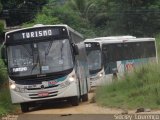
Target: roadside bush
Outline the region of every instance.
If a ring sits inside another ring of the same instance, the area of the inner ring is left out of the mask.
[[[5,66],[1,58],[0,60],[0,88],[6,81],[7,83],[7,71]]]
[[[122,79],[124,80],[120,80],[110,85],[103,86],[98,89],[97,92],[96,96],[96,100],[99,105],[110,107],[123,108],[128,109],[133,109],[142,107],[154,109],[160,108],[160,99],[159,101],[160,93],[160,87],[159,89],[160,82],[159,77],[160,79],[160,72],[159,70],[160,64],[146,64],[148,65],[140,66],[142,67],[136,69],[134,72],[127,75]]]

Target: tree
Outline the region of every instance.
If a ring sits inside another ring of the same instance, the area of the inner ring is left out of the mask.
[[[70,5],[72,9],[76,11],[80,16],[86,19],[89,19],[91,10],[93,10],[91,9],[95,7],[95,6],[94,2],[91,0],[70,0],[68,4]]]
[[[82,17],[73,10],[68,3],[63,3],[63,4],[56,1],[56,2],[51,1],[47,4],[49,5],[44,6],[42,12],[36,16],[36,18],[30,23],[38,24],[36,23],[47,24],[66,24],[73,28],[84,35],[86,37],[91,37],[95,36],[95,34],[92,30],[92,28],[88,20]]]
[[[4,24],[1,20],[0,22],[0,36],[3,32],[4,28]],[[3,7],[0,1],[0,12],[1,12]]]
[[[117,34],[129,34],[137,36],[153,36],[159,32],[160,22],[159,23],[160,13],[159,7],[160,9],[160,1],[154,0],[118,0],[120,1],[114,0],[110,0],[108,6],[109,18],[110,20],[107,25],[108,29],[108,30],[113,31],[110,33]]]
[[[1,0],[3,5],[3,10],[7,11],[7,19],[6,19],[9,26],[13,26],[21,24],[24,22],[26,22],[32,20],[34,17],[35,19],[36,14],[41,11],[42,6],[48,2],[48,0]]]

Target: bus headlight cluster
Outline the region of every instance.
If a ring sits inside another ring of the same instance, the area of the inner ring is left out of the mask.
[[[101,79],[102,76],[103,78],[103,73],[101,73],[97,75],[90,78],[90,80],[95,81],[93,80]]]
[[[68,81],[66,81],[64,82],[59,85],[61,87],[59,88],[63,88],[66,87],[70,85],[70,82]]]
[[[71,78],[70,76],[68,80],[71,82],[75,81],[75,77],[71,76]]]
[[[10,87],[10,88],[14,90],[16,87],[16,85],[15,84],[11,84]]]
[[[25,92],[25,89],[23,88],[21,88],[17,86],[13,83],[9,85],[11,86],[10,87],[11,89],[16,91],[17,92]]]
[[[64,82],[60,84],[60,88],[63,88],[69,86],[72,82],[76,81],[76,79],[75,75],[71,75],[73,76],[69,76],[67,80]]]
[[[103,73],[101,73],[100,72],[99,77],[102,77],[103,75]]]
[[[74,75],[70,76],[69,76],[68,80],[70,81],[68,82],[75,82],[76,80],[76,76]]]

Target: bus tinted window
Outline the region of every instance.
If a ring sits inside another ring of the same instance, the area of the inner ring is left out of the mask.
[[[145,42],[134,42],[126,43],[110,44],[105,44],[102,46],[103,52],[105,56],[107,61],[109,62],[113,62],[123,60],[137,59],[140,58],[154,57],[156,56],[155,43],[152,41],[149,41]]]

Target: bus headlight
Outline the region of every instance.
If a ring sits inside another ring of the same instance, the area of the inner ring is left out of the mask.
[[[103,75],[103,73],[101,73],[100,72],[99,77],[102,77]]]
[[[10,86],[11,89],[17,92],[25,92],[25,89],[23,88],[21,88],[17,86],[16,86],[13,82]]]
[[[70,81],[68,82],[74,82],[76,80],[74,76],[70,76],[68,80]]]
[[[16,85],[15,84],[11,84],[10,87],[10,88],[14,90],[16,87]]]

